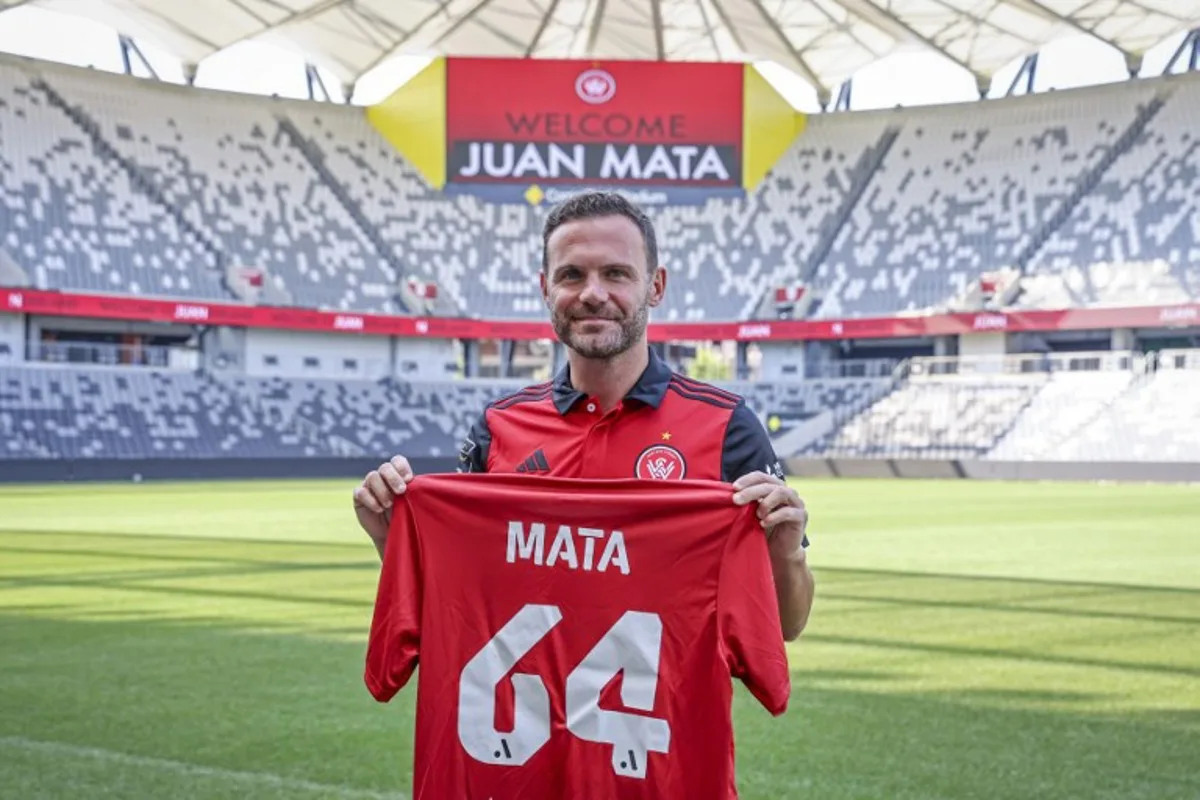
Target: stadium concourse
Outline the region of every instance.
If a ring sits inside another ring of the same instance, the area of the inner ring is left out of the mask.
[[[1145,328],[1004,334],[1000,353],[978,354],[964,335],[849,342],[761,343],[761,363],[742,350],[726,385],[747,397],[793,465],[809,459],[1200,463],[1200,335],[1194,306],[1200,295],[1200,74],[1188,74],[974,104],[816,115],[762,183],[742,198],[650,208],[672,283],[658,321],[843,320],[985,308],[1007,311],[1147,306],[1180,308],[1179,316]],[[347,312],[525,321],[544,318],[536,281],[544,206],[492,203],[433,190],[353,107],[241,96],[7,57],[0,59],[0,287],[207,302],[257,303]],[[130,460],[374,460],[393,453],[448,460],[471,419],[487,401],[533,380],[513,366],[511,345],[500,344],[498,378],[481,378],[479,350],[462,355],[453,342],[423,342],[402,353],[353,338],[92,320],[0,313],[0,459],[15,463]],[[1006,274],[994,305],[977,305],[979,286]],[[803,304],[777,303],[780,287],[804,286]],[[665,352],[683,366],[692,351],[668,347]],[[470,377],[449,377],[462,360]]]

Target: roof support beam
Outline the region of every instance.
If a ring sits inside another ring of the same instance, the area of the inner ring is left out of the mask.
[[[1065,24],[1082,34],[1093,38],[1115,49],[1124,55],[1128,63],[1132,54],[1113,41],[1103,37],[1089,29],[1073,18],[1063,15],[1046,6],[1039,0],[1012,0],[1013,4],[1045,19]]]
[[[372,10],[363,6],[355,5],[353,8],[354,12],[358,17],[374,26],[381,32],[385,33],[385,39],[390,42],[392,39],[400,37],[404,34],[404,30],[390,20],[381,16]]]
[[[476,0],[475,4],[465,13],[461,15],[429,45],[435,48],[446,39],[457,31],[465,24],[470,21],[484,9],[492,0]],[[493,33],[499,34],[499,31],[492,30]]]
[[[606,6],[606,0],[596,0],[594,12],[588,28],[588,34],[586,42],[586,54],[591,55],[596,44],[604,17],[604,13]]]
[[[536,50],[546,29],[551,21],[557,9],[560,0],[551,0],[549,7],[543,12],[541,20],[534,34],[524,52],[526,58],[531,57]]]
[[[664,35],[663,20],[661,9],[661,0],[649,0],[651,10],[657,60],[661,61],[665,59]]]
[[[180,36],[202,45],[212,52],[216,52],[229,45],[219,45],[202,37],[169,16],[156,11],[143,5],[138,7],[140,12],[157,20],[167,28]],[[250,35],[256,35],[262,31],[257,31]]]
[[[332,8],[345,4],[348,0],[323,0],[301,11],[292,12],[275,22],[264,22],[259,15],[253,14],[244,8],[240,2],[237,5],[263,24],[263,28],[234,39],[215,49],[226,49],[235,45],[252,39],[268,31],[275,30],[295,22],[303,21],[323,13]]]
[[[852,39],[864,50],[876,57],[880,55],[864,42],[855,31],[854,27],[838,21],[821,5],[817,3],[817,8],[836,30],[847,35]],[[863,9],[863,0],[839,0],[839,5],[850,14],[871,24],[875,27],[880,27],[869,12],[878,10],[872,5],[868,5]]]
[[[231,3],[244,13],[257,21],[265,27],[269,28],[272,24],[270,20],[263,17],[240,0],[230,0]]]
[[[1200,27],[1190,31],[1181,42],[1164,68],[1162,74],[1166,75],[1171,74],[1177,63],[1186,58],[1189,71],[1195,71],[1200,63]]]
[[[506,32],[498,28],[494,25],[483,19],[479,19],[474,21],[477,26],[491,33],[499,39],[509,44],[515,50],[519,50],[524,47],[524,43]],[[448,31],[437,38],[437,44],[442,41],[449,35]]]
[[[1039,57],[1039,53],[1033,53],[1025,59],[1011,83],[1006,93],[1007,97],[1015,96],[1017,88],[1021,85],[1023,79],[1025,83],[1025,94],[1033,94]]]
[[[417,22],[415,26],[397,38],[394,42],[390,42],[388,47],[381,49],[380,54],[360,70],[360,75],[364,75],[377,67],[394,54],[403,44],[411,39],[421,31],[432,21],[445,12],[446,8],[451,4],[452,0],[443,0],[436,8],[429,12]]]
[[[811,68],[779,25],[777,20],[769,13],[763,5],[762,0],[748,0],[756,9],[765,25],[772,31],[800,69],[805,78],[809,80],[819,93],[828,93],[829,90]]]
[[[906,40],[916,42],[941,55],[978,78],[978,72],[966,62],[956,57],[932,40],[915,30],[894,14],[875,5],[861,0],[842,0],[842,5],[849,11],[865,21],[888,33],[899,40]],[[975,21],[982,24],[980,20]]]
[[[8,4],[0,7],[0,12],[11,10],[21,7],[34,2],[34,0],[9,0]]]
[[[737,29],[732,23],[727,13],[721,4],[721,0],[711,0],[714,9],[737,46],[742,53],[748,53],[744,42]],[[714,47],[715,45],[715,35],[714,37]]]
[[[700,12],[704,27],[713,49],[715,59],[721,59],[722,55],[714,27],[708,13],[706,0],[697,0],[697,6]]]

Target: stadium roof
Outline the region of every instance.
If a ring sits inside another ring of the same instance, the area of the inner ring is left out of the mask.
[[[691,60],[770,60],[794,71],[824,94],[862,67],[896,51],[918,49],[934,50],[981,78],[1061,37],[1085,34],[1112,45],[1133,60],[1171,35],[1200,26],[1200,0],[0,0],[0,7],[35,6],[91,18],[138,39],[155,43],[194,65],[215,52],[251,38],[283,44],[330,69],[348,84],[395,54]]]

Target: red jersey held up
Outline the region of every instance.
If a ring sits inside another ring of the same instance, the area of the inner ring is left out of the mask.
[[[740,679],[772,715],[784,713],[790,696],[790,678],[766,541],[752,506],[735,506],[730,485],[714,481],[661,482],[630,479],[585,480],[505,474],[418,475],[394,507],[367,648],[365,682],[374,698],[386,703],[418,672],[413,798],[501,800],[642,800],[648,798],[736,798],[731,710],[732,678]]]

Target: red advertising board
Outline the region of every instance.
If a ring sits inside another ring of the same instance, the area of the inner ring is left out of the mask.
[[[19,288],[0,289],[0,312],[206,325],[405,337],[534,340],[555,338],[550,324],[542,321],[491,321],[465,318],[402,317],[289,308],[141,298],[122,296],[72,294]],[[998,332],[1111,329],[1116,328],[1200,328],[1200,302],[1180,305],[942,314],[920,316],[847,319],[650,324],[649,337],[654,341],[776,340],[781,341],[890,338]]]
[[[697,187],[741,187],[742,176],[743,65],[737,64],[448,58],[446,66],[446,132],[447,184],[568,184]]]

